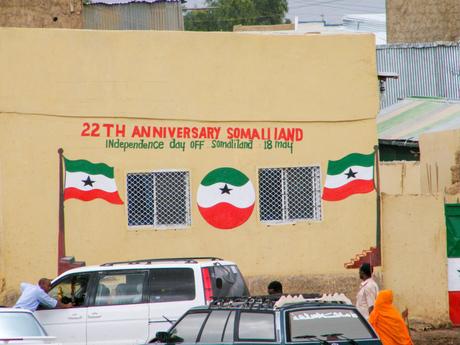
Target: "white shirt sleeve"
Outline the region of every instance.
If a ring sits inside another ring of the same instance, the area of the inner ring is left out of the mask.
[[[40,292],[39,292],[37,297],[40,304],[41,305],[42,305],[49,308],[55,308],[57,304],[57,300],[51,297],[46,293],[42,290],[40,288]]]

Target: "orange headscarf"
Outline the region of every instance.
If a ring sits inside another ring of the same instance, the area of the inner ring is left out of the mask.
[[[393,292],[390,290],[382,290],[378,295],[374,305],[374,308],[370,315],[369,320],[370,323],[374,328],[381,340],[383,345],[414,345],[410,337],[408,330],[400,313],[392,304],[393,300]]]

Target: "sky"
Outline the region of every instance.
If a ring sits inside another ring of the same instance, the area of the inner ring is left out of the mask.
[[[342,16],[350,14],[375,13],[385,13],[385,0],[288,0],[288,12],[287,17],[292,20],[297,16],[299,17],[299,21],[319,21],[324,18],[327,24],[337,24],[342,22]],[[204,7],[204,0],[187,0],[186,7],[190,8],[197,7]]]

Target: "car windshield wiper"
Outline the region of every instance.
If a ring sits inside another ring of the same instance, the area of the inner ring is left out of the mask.
[[[314,340],[320,342],[320,344],[325,345],[330,345],[332,344],[327,341],[319,338],[315,335],[305,334],[307,335],[302,335],[293,337],[293,339],[309,339]]]
[[[323,337],[336,337],[340,339],[341,340],[345,340],[349,342],[350,344],[355,345],[359,345],[356,341],[347,337],[342,334],[344,333],[331,333],[327,334],[320,335]]]

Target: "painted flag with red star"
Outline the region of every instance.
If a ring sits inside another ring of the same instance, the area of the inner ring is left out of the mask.
[[[123,204],[117,189],[114,177],[114,168],[103,163],[93,163],[86,160],[70,160],[64,157],[65,169],[65,177],[64,200],[73,199],[77,199],[85,201],[90,201],[96,199],[103,199],[114,204]]]

